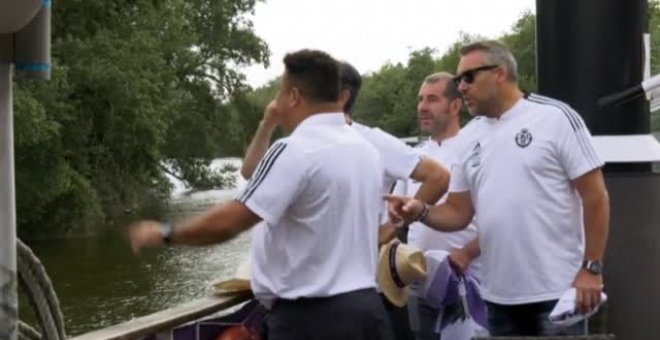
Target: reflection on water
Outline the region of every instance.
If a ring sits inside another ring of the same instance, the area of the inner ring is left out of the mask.
[[[68,335],[75,335],[101,328],[148,314],[202,297],[211,293],[210,283],[232,276],[239,261],[246,256],[249,248],[249,233],[244,233],[236,239],[224,245],[200,248],[175,247],[164,249],[148,250],[137,257],[132,254],[121,228],[117,226],[104,231],[94,238],[77,238],[30,242],[30,246],[43,263],[55,286],[65,319]],[[237,190],[228,190],[220,192],[222,197],[231,197]],[[21,299],[22,314],[26,314],[27,305]]]
[[[30,244],[44,264],[53,282],[60,301],[66,324],[68,334],[73,335],[104,327],[154,312],[199,298],[210,293],[210,284],[233,274],[237,264],[247,253],[249,245],[249,233],[245,233],[231,242],[220,246],[200,248],[172,248],[148,251],[137,257],[133,256],[127,243],[120,233],[107,233],[102,237],[61,240]]]

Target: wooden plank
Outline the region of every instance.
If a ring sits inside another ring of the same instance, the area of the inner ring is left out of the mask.
[[[135,339],[174,328],[185,323],[196,320],[214,313],[237,305],[247,300],[252,296],[249,294],[240,294],[228,296],[211,296],[184,304],[152,314],[141,317],[116,325],[77,336],[68,340],[98,340],[105,339],[109,340],[120,339]]]

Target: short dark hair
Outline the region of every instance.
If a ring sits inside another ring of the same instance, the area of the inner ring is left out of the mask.
[[[341,62],[340,67],[340,86],[342,90],[348,90],[350,94],[348,99],[343,108],[343,112],[349,115],[352,115],[352,110],[358,95],[361,87],[362,79],[360,73],[350,64],[346,62]]]
[[[285,67],[287,78],[291,85],[296,86],[308,100],[318,103],[327,102],[337,102],[339,98],[339,62],[326,53],[321,51],[304,49],[296,52],[288,53],[283,59]]]

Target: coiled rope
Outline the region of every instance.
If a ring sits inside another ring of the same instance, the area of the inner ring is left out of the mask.
[[[51,281],[46,272],[42,263],[35,255],[30,248],[21,241],[17,239],[17,271],[19,287],[22,292],[27,296],[31,306],[37,317],[41,331],[41,334],[36,330],[22,321],[18,323],[19,339],[27,339],[34,340],[38,339],[53,340],[65,340],[66,336],[63,316],[60,307],[59,301],[55,292]]]

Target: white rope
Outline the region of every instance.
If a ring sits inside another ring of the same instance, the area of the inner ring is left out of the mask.
[[[17,270],[19,285],[21,289],[27,296],[38,319],[42,333],[40,337],[36,337],[36,339],[56,340],[66,340],[64,322],[59,303],[51,282],[41,262],[27,246],[19,240],[17,240]],[[30,329],[23,327],[18,329],[23,331],[20,335],[26,339],[34,339],[35,333],[38,334],[34,329]]]

